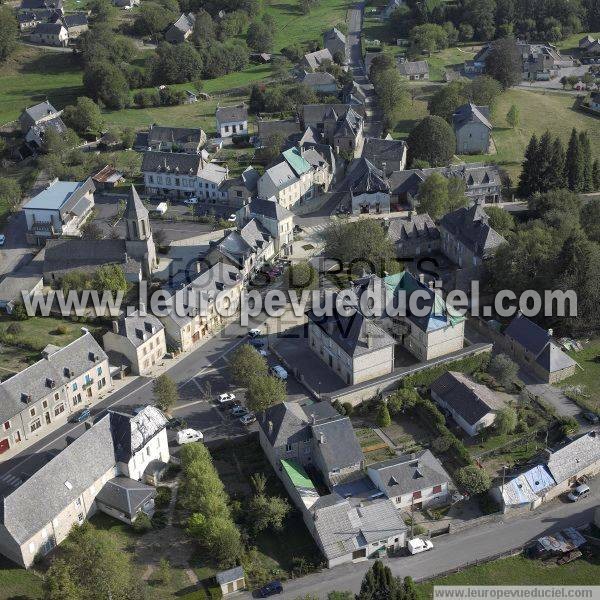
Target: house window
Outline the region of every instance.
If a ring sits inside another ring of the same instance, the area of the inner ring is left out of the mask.
[[[98,376],[102,374],[102,367],[98,367],[97,370],[97,374]]]
[[[41,420],[38,418],[30,424],[30,429],[32,433],[41,427]]]
[[[78,389],[78,385],[77,382],[73,382],[72,385],[72,391],[76,391]]]
[[[36,413],[35,408],[31,408],[30,411],[30,415],[31,417],[35,416]]]
[[[4,430],[6,430],[10,429],[10,421],[5,421],[3,425]]]
[[[48,407],[48,403],[45,399],[42,403],[43,408],[46,409]],[[56,396],[55,394],[55,398],[56,400]]]
[[[422,495],[421,496],[421,491],[416,491],[414,492],[413,493],[412,498],[416,500],[416,499],[420,499]]]
[[[82,524],[84,522],[85,518],[84,514],[83,513],[79,513],[78,516],[78,520],[79,524]]]
[[[286,452],[290,452],[294,449],[293,448],[291,444],[286,444],[286,449],[285,447]]]
[[[437,485],[433,487],[433,494],[438,494],[442,492],[442,487],[441,485]]]
[[[17,443],[21,442],[21,436],[20,431],[16,431],[14,435],[14,439],[15,443]]]
[[[65,409],[64,404],[60,403],[62,404],[57,405],[54,410],[54,415],[57,416],[64,412]]]
[[[73,405],[75,406],[81,402],[82,400],[81,395],[79,392],[73,399]]]
[[[77,498],[75,501],[75,505],[78,507],[81,507],[82,501],[81,503],[81,498]]]
[[[54,400],[57,401],[58,401],[60,396],[58,392],[57,391],[54,395]]]

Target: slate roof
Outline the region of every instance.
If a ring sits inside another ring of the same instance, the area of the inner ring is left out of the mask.
[[[146,151],[144,154],[141,169],[142,172],[160,172],[186,175],[198,175],[200,171],[204,166],[204,162],[200,154],[164,152],[154,151]]]
[[[150,313],[142,316],[139,310],[128,316],[121,316],[118,321],[118,335],[126,337],[134,348],[137,348],[159,332],[165,328],[157,317]]]
[[[470,123],[478,123],[482,124],[490,130],[492,130],[492,126],[489,120],[489,107],[485,106],[477,106],[472,103],[467,103],[457,108],[453,115],[453,126],[455,130],[457,130]]]
[[[148,145],[155,145],[164,142],[172,144],[188,144],[192,143],[201,144],[205,139],[205,133],[201,128],[179,127],[152,125],[148,131]]]
[[[378,192],[389,193],[390,189],[389,185],[382,171],[373,165],[368,159],[361,157],[353,161],[349,168],[347,176],[341,186],[342,190],[356,196],[363,194],[380,193]]]
[[[72,381],[107,359],[104,351],[89,332],[84,334],[69,344],[56,350],[47,356],[0,383],[0,423],[9,420],[27,408],[27,404],[33,403],[51,394],[52,390]],[[31,397],[30,401],[26,400]]]
[[[346,111],[338,120],[334,130],[334,136],[343,136],[354,137],[358,134],[363,122],[363,118],[351,107],[346,110]]]
[[[304,128],[316,124],[322,123],[326,117],[332,117],[336,120],[342,115],[346,113],[349,108],[352,108],[361,118],[364,114],[364,108],[343,103],[338,104],[313,104],[301,105],[299,112],[300,120]]]
[[[376,138],[366,138],[363,147],[362,156],[372,162],[383,162],[388,161],[401,162],[407,150],[406,142],[400,140],[392,140]]]
[[[418,193],[419,189],[425,178],[424,177],[421,170],[416,169],[414,170],[394,171],[389,178],[389,182],[392,194],[397,195],[408,195],[415,197]]]
[[[283,161],[274,165],[265,171],[263,177],[268,177],[273,185],[277,190],[281,190],[298,181],[298,177],[286,161]]]
[[[59,22],[60,23],[41,23],[37,24],[33,32],[35,34],[56,35],[58,36],[63,28],[64,28],[63,24]]]
[[[443,216],[440,222],[440,226],[445,229],[455,238],[459,240],[472,252],[476,255],[485,257],[491,254],[502,244],[506,242],[505,238],[495,231],[488,223],[489,218],[480,204],[475,204],[469,208],[462,207]]]
[[[63,5],[62,0],[21,0],[20,9],[21,10],[52,9],[61,9]]]
[[[304,54],[304,60],[311,69],[315,70],[324,63],[322,62],[329,61],[333,62],[333,56],[328,48],[324,48],[311,53]]]
[[[166,427],[168,422],[164,414],[156,406],[148,405],[135,415],[110,410],[111,428],[115,456],[117,461],[127,463],[133,455],[146,445],[149,441]]]
[[[88,25],[88,18],[86,12],[74,12],[76,13],[65,14],[62,20],[66,28],[86,26]]]
[[[595,430],[582,435],[553,452],[551,452],[546,464],[549,471],[556,483],[559,484],[576,475],[577,473],[600,460],[600,435]]]
[[[538,356],[551,340],[551,336],[548,331],[522,315],[517,315],[511,322],[504,332],[504,335],[511,338],[534,355]]]
[[[301,83],[310,87],[313,87],[329,85],[337,85],[337,81],[335,77],[331,74],[326,72],[306,72],[298,79]]]
[[[334,27],[324,32],[323,37],[324,35],[324,43],[331,39],[336,39],[346,44],[346,36],[339,30],[335,27]]]
[[[150,500],[156,496],[156,488],[143,483],[123,476],[119,476],[106,482],[96,497],[96,500],[131,517],[135,516],[144,505]]]
[[[216,573],[215,578],[218,584],[222,585],[236,581],[244,578],[244,571],[242,566],[239,566],[223,571]]]
[[[414,455],[402,455],[394,458],[369,465],[367,471],[376,471],[380,476],[387,496],[392,498],[428,488],[449,483],[451,479],[439,460],[428,450],[424,450]]]
[[[549,342],[544,349],[536,359],[536,362],[544,369],[550,373],[556,372],[573,366],[577,364],[575,360],[574,360],[564,352],[556,345],[552,342]]]
[[[222,124],[226,123],[246,121],[248,117],[247,107],[244,105],[239,105],[241,106],[218,107],[216,111],[216,118],[218,122]]]
[[[60,210],[61,212],[66,212],[80,200],[82,196],[95,189],[92,179],[90,178],[83,182],[59,181],[55,181],[45,189],[36,195],[23,206],[24,209],[33,209]]]
[[[258,119],[258,136],[264,144],[270,136],[277,133],[280,133],[287,138],[302,131],[299,123],[295,120],[288,119],[284,120]]]
[[[448,405],[450,409],[462,417],[469,425],[473,425],[486,415],[501,408],[503,404],[494,392],[484,385],[473,382],[463,374],[458,372],[447,371],[432,383],[430,389]]]
[[[19,544],[25,543],[78,498],[86,490],[96,481],[116,465],[111,429],[111,414],[105,416],[90,429],[86,431],[7,496],[0,500],[0,518],[10,534]]]
[[[388,226],[387,233],[388,238],[395,244],[401,243],[405,241],[418,239],[429,240],[438,240],[440,236],[439,230],[432,219],[427,213],[422,213],[406,218],[399,218],[391,219]]]
[[[192,13],[183,13],[172,25],[171,27],[177,29],[183,33],[187,33],[193,30],[195,22],[195,15]]]
[[[149,214],[140,197],[134,185],[131,185],[129,189],[127,202],[125,211],[123,215],[125,219],[140,220],[148,217]]]
[[[401,75],[407,76],[424,75],[429,74],[429,66],[426,60],[420,61],[406,61],[398,63],[398,69]]]
[[[239,231],[233,230],[226,233],[224,237],[217,241],[210,243],[210,247],[217,250],[234,264],[240,268],[244,267],[244,262],[247,257],[254,253],[259,253],[264,250],[271,240],[270,234],[253,218]]]
[[[279,221],[283,220],[287,218],[294,217],[294,214],[277,202],[260,198],[254,198],[250,203],[249,211],[253,215],[263,216],[267,218]]]
[[[338,415],[325,420],[316,420],[315,424],[309,425],[313,438],[317,441],[319,453],[329,472],[360,464],[364,461],[364,456],[355,434],[351,421],[346,417]]]

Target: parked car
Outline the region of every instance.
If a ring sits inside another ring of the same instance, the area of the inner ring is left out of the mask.
[[[573,502],[577,502],[579,499],[584,498],[590,494],[590,488],[585,484],[580,484],[568,494],[567,498]]]
[[[279,580],[275,580],[268,583],[262,587],[257,591],[258,596],[262,598],[268,597],[272,595],[279,594],[283,592],[283,588],[281,583]]]
[[[219,395],[217,401],[221,404],[227,403],[235,400],[235,395],[232,393],[223,393]]]
[[[184,429],[177,432],[177,444],[181,445],[194,442],[203,441],[203,435],[200,431],[192,429]]]
[[[228,218],[227,221],[231,223],[235,223],[236,221],[236,216],[235,214],[231,214]]]
[[[0,235],[0,246],[2,246],[4,245],[6,240],[5,235],[1,234]]]
[[[407,541],[407,547],[410,554],[413,555],[427,551],[433,549],[433,544],[430,540],[426,540],[417,537]]]
[[[244,425],[249,425],[252,423],[256,422],[256,417],[254,413],[249,413],[245,415],[244,415],[240,418],[240,422]]]
[[[250,345],[257,349],[263,348],[265,345],[265,344],[264,340],[260,339],[253,339],[250,341]]]
[[[167,212],[168,208],[168,206],[166,202],[160,202],[153,211],[159,214],[163,215]]]
[[[233,407],[230,412],[231,412],[232,416],[236,417],[240,417],[245,415],[249,413],[249,411],[244,407],[238,404]]]
[[[269,356],[269,352],[265,349],[260,349],[259,352],[260,355],[265,358]]]
[[[249,337],[254,338],[255,338],[261,335],[261,330],[257,328],[252,328],[254,329],[250,329],[248,332]]]
[[[169,419],[167,424],[167,428],[170,429],[176,429],[174,430],[182,429],[186,427],[186,421],[183,419],[178,417],[174,417],[170,419]]]
[[[198,203],[198,198],[196,197],[189,197],[191,198],[186,198],[184,201],[184,203],[190,205],[194,205]]]
[[[271,374],[275,377],[279,379],[284,381],[288,379],[288,374],[286,370],[280,365],[274,365],[270,370]]]
[[[89,409],[90,408],[85,408],[80,411],[71,417],[71,422],[76,423],[81,423],[91,417],[91,413]]]
[[[584,419],[593,424],[597,424],[600,423],[600,417],[596,414],[592,412],[584,412],[582,415]]]

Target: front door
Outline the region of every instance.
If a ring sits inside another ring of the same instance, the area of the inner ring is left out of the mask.
[[[4,439],[0,441],[0,454],[8,450],[10,446],[9,444],[9,440],[8,439]]]
[[[45,414],[45,420],[46,424],[50,424],[51,422],[50,414],[51,413],[47,412]]]

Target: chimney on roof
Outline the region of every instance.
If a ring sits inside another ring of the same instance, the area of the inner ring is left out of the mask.
[[[269,434],[272,434],[273,432],[273,422],[269,420],[268,423],[268,428]]]
[[[372,348],[373,342],[373,335],[370,331],[368,332],[367,333],[366,339],[367,341],[367,346],[368,348]]]
[[[200,261],[197,261],[195,264],[195,270],[198,275],[199,273],[200,275],[202,266]]]
[[[553,330],[554,329],[550,328],[546,331],[548,331],[548,334],[551,338],[553,335]]]
[[[419,282],[423,284],[424,282],[424,275],[423,273],[419,273]]]
[[[117,320],[113,320],[112,323],[112,329],[113,333],[118,334],[119,330],[119,325]]]

